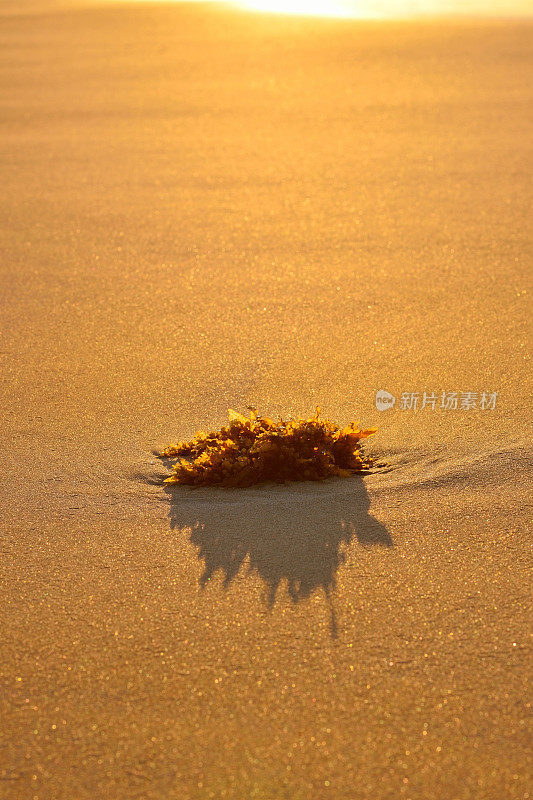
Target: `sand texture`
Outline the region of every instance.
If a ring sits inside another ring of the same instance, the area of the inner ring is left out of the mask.
[[[1,11],[1,250],[2,512],[0,602],[0,796],[9,800],[205,800],[527,800],[532,792],[528,767],[531,592],[528,540],[531,442],[530,319],[531,24],[526,21],[370,22],[265,17],[203,6],[149,4],[49,8],[35,3]],[[224,424],[228,407],[242,411],[251,404],[267,415],[312,415],[316,405],[333,421],[380,428],[367,449],[391,462],[391,471],[346,479],[232,490],[162,486],[167,470],[152,450]],[[496,409],[401,409],[403,392],[498,392]],[[399,397],[394,409],[379,413],[373,402],[379,388]]]

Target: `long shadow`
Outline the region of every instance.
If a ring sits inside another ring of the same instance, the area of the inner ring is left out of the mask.
[[[342,480],[342,490],[338,490],[340,481],[329,481],[323,484],[295,484],[244,490],[190,489],[183,487],[164,488],[170,499],[170,528],[183,530],[198,549],[198,557],[205,564],[200,583],[204,587],[216,572],[222,572],[224,587],[230,586],[248,558],[248,570],[257,572],[267,587],[269,607],[273,606],[280,583],[286,582],[289,596],[295,604],[308,598],[317,590],[323,590],[331,610],[331,633],[337,636],[337,627],[332,598],[339,566],[345,561],[347,549],[355,539],[364,548],[379,546],[389,548],[394,546],[389,530],[369,513],[370,501],[363,478]]]

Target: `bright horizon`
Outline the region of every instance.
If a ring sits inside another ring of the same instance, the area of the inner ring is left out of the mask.
[[[500,16],[531,16],[531,0],[316,0],[227,0],[224,4],[245,10],[269,13],[347,18],[388,18],[451,15]],[[210,0],[196,0],[202,2]]]

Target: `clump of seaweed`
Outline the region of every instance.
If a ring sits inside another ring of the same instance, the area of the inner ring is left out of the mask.
[[[255,408],[249,407],[250,416],[246,417],[234,411],[229,410],[229,425],[216,432],[206,433],[199,430],[192,441],[169,446],[159,454],[160,458],[176,459],[171,475],[164,482],[168,484],[182,484],[200,486],[245,487],[264,482],[315,481],[334,476],[345,477],[370,470],[374,460],[364,454],[360,441],[376,433],[376,428],[361,430],[355,422],[342,429],[330,421],[320,419],[320,408],[311,418],[274,421],[266,417],[259,416]]]

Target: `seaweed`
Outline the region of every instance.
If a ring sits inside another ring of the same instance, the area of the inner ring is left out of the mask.
[[[356,422],[342,428],[329,421],[320,419],[320,409],[316,408],[316,414],[308,419],[273,420],[259,415],[254,407],[248,407],[249,417],[229,409],[229,424],[218,431],[207,433],[199,430],[192,441],[177,443],[166,448],[158,456],[164,459],[176,459],[171,474],[164,482],[168,484],[182,484],[196,486],[245,487],[266,482],[284,483],[288,481],[319,481],[333,476],[348,477],[354,474],[366,472],[373,466],[373,459],[365,455],[360,441],[376,433],[376,428],[360,429]]]

